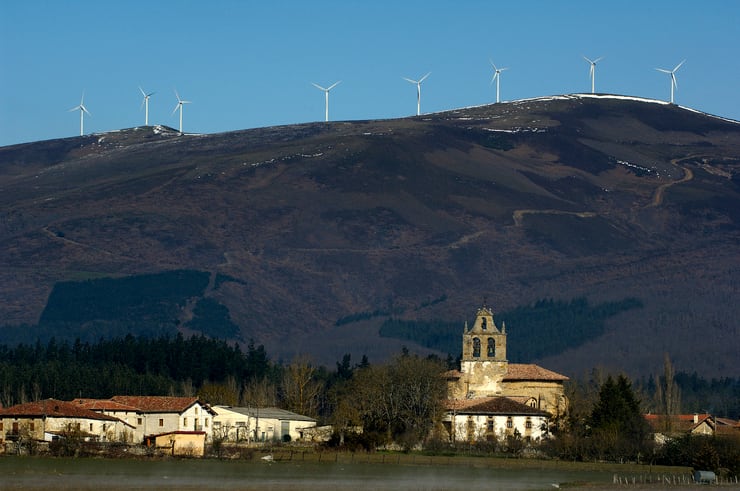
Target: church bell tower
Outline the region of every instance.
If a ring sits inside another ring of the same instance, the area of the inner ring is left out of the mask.
[[[501,382],[507,372],[508,364],[506,357],[506,340],[505,323],[499,329],[494,320],[493,312],[485,303],[478,309],[473,326],[469,329],[466,321],[463,337],[463,346],[461,364],[461,372],[466,373],[467,397],[491,396],[500,394],[502,389]]]

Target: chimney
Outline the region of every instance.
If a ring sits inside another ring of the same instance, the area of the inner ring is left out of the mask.
[[[699,422],[698,414],[696,413],[694,413],[693,418],[693,423],[696,424]]]

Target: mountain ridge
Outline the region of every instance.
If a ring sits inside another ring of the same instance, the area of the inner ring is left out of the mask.
[[[117,277],[191,268],[234,278],[206,294],[227,308],[243,339],[254,339],[285,360],[304,350],[329,364],[348,353],[377,357],[398,351],[401,341],[378,338],[379,318],[337,327],[334,321],[357,312],[402,309],[406,317],[427,298],[448,297],[414,315],[463,323],[486,296],[497,312],[548,298],[568,300],[586,295],[595,302],[638,296],[645,308],[626,312],[607,322],[607,332],[584,346],[536,361],[569,374],[601,363],[644,375],[662,363],[662,351],[670,351],[679,369],[709,374],[738,375],[730,362],[738,347],[732,302],[737,299],[738,245],[740,124],[662,102],[597,95],[558,96],[480,106],[396,120],[309,123],[204,135],[183,135],[163,127],[149,127],[0,148],[0,247],[2,315],[8,324],[36,323],[56,282],[104,276]],[[702,338],[717,339],[719,346],[702,346]]]

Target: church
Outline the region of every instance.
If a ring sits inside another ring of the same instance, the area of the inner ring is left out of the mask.
[[[468,441],[500,439],[517,434],[526,440],[537,440],[545,437],[552,422],[565,414],[568,404],[564,391],[564,383],[568,377],[533,364],[521,364],[509,363],[507,359],[507,337],[505,323],[499,328],[494,321],[493,310],[484,304],[478,311],[472,328],[465,324],[462,340],[462,354],[460,370],[451,370],[446,373],[448,395],[444,425],[451,441]]]

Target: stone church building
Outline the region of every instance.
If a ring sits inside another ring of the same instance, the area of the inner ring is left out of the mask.
[[[444,422],[451,440],[468,440],[501,438],[517,433],[525,439],[539,439],[546,435],[550,424],[566,412],[568,404],[564,391],[564,383],[568,377],[533,364],[521,364],[509,363],[507,359],[507,337],[505,323],[499,328],[495,323],[492,310],[484,304],[477,312],[473,326],[469,327],[466,321],[463,335],[462,356],[460,370],[447,371],[448,399],[446,403],[447,415]]]

